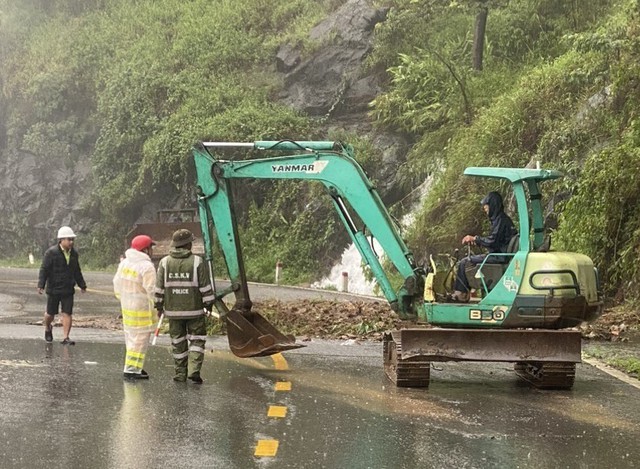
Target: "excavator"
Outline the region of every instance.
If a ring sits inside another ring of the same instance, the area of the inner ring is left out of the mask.
[[[463,172],[466,176],[488,178],[509,182],[516,201],[519,235],[512,239],[506,253],[488,254],[483,262],[466,274],[477,294],[467,303],[457,302],[446,293],[453,274],[437,268],[432,256],[428,266],[419,266],[375,188],[355,159],[353,147],[339,141],[200,142],[193,149],[197,178],[197,199],[207,262],[215,294],[214,308],[226,322],[230,350],[238,357],[266,356],[301,347],[292,336],[283,334],[252,308],[234,208],[232,179],[282,179],[314,181],[323,185],[338,215],[366,265],[370,268],[390,306],[401,318],[415,320],[415,326],[385,333],[383,340],[384,372],[399,387],[429,387],[431,363],[449,361],[504,362],[513,364],[516,374],[540,389],[569,389],[574,385],[576,364],[581,361],[581,333],[574,327],[599,316],[603,304],[597,270],[589,257],[579,253],[551,251],[545,232],[540,187],[541,183],[562,177],[561,172],[545,169],[470,167]],[[223,290],[216,290],[212,266],[214,241],[219,244],[231,285]],[[394,289],[382,263],[367,237],[367,232],[379,242],[386,257],[404,279],[400,288]],[[218,157],[227,149],[272,153],[270,158],[227,160]],[[223,299],[233,293],[236,302],[229,308]]]

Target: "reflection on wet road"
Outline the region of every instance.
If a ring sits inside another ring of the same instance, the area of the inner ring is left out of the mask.
[[[14,268],[0,268],[0,319],[10,320],[14,322],[23,323],[41,320],[46,302],[46,296],[38,295],[36,290],[38,274],[38,269]],[[83,272],[88,287],[87,294],[75,294],[74,313],[80,316],[110,316],[119,314],[119,304],[114,295],[112,281],[114,273],[104,272]],[[377,299],[332,291],[299,288],[250,283],[251,294],[252,300],[265,300],[275,298],[285,301],[289,301],[302,299],[319,300],[350,301],[357,299],[364,301],[373,301]],[[226,288],[230,284],[225,280],[217,280],[218,288]]]
[[[162,346],[152,347],[145,367],[152,376],[148,383],[122,383],[123,345],[122,333],[73,328],[76,347],[60,346],[58,330],[53,345],[42,341],[42,327],[24,325],[42,318],[45,298],[35,292],[35,269],[0,269],[0,468],[155,468],[159,467],[282,468],[549,468],[563,467],[596,468],[639,467],[640,454],[640,390],[586,365],[579,365],[573,391],[540,391],[518,382],[509,364],[443,363],[432,369],[430,389],[397,389],[383,375],[381,344],[345,345],[337,341],[312,341],[307,348],[285,353],[283,358],[238,359],[229,353],[225,338],[210,338],[203,370],[204,386],[172,382],[173,364],[166,337],[161,337]],[[115,315],[119,307],[110,292],[112,275],[106,273],[86,273],[91,292],[76,297],[79,315]],[[274,295],[272,287],[264,287],[262,295]]]
[[[147,382],[123,383],[121,370],[124,347],[119,344],[79,342],[74,348],[34,339],[2,339],[0,346],[0,467],[80,467],[103,468],[207,467],[233,468],[262,467],[320,468],[511,467],[536,468],[579,467],[637,467],[640,456],[640,391],[585,365],[579,366],[578,378],[572,391],[539,391],[518,382],[508,364],[442,364],[433,372],[429,390],[396,389],[383,377],[379,345],[341,346],[339,342],[318,342],[301,352],[288,352],[283,363],[268,357],[248,360],[238,359],[222,348],[207,352],[203,370],[204,386],[172,382],[172,359],[167,347],[152,347],[146,367],[152,378]],[[278,442],[274,458],[256,455],[260,440]],[[269,415],[271,408],[279,409],[280,415]]]

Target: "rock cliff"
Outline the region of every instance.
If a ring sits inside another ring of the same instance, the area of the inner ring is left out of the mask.
[[[298,44],[282,44],[274,58],[274,67],[283,77],[284,86],[278,98],[283,103],[312,117],[322,133],[328,134],[333,130],[353,132],[359,136],[367,136],[383,154],[383,165],[377,178],[380,182],[378,189],[388,202],[398,198],[399,194],[394,193],[396,168],[403,162],[409,143],[401,136],[376,132],[372,127],[368,114],[369,104],[382,89],[381,77],[367,71],[365,67],[366,58],[372,52],[374,28],[387,17],[387,8],[374,8],[372,0],[349,0],[331,15],[311,29],[308,36],[316,46],[311,54],[304,55]],[[96,211],[88,208],[88,197],[94,189],[89,149],[75,164],[60,164],[60,160],[46,154],[36,154],[26,151],[4,152],[0,158],[4,162],[0,168],[0,214],[2,218],[0,246],[4,251],[15,251],[16,256],[31,250],[36,256],[54,242],[56,231],[61,225],[69,225],[81,235],[88,235],[100,215]],[[176,200],[174,207],[159,207],[150,200],[139,204],[146,207],[141,219],[151,220],[158,208],[181,208],[185,197],[176,194],[166,198]],[[82,244],[90,242],[85,236]]]

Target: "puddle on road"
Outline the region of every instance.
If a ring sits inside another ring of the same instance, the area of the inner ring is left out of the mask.
[[[18,299],[12,296],[4,294],[0,294],[0,317],[9,317],[16,316],[21,314],[23,309],[23,305],[18,301]]]

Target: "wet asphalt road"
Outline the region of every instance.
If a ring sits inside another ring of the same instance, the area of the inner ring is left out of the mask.
[[[28,468],[151,468],[159,467],[282,468],[483,468],[487,467],[558,468],[617,468],[640,467],[640,390],[587,365],[579,365],[573,391],[539,391],[517,381],[508,364],[442,363],[433,370],[430,389],[397,389],[389,384],[381,369],[381,344],[332,341],[310,341],[308,347],[279,356],[241,360],[229,354],[224,337],[209,339],[203,372],[204,386],[171,382],[172,362],[166,337],[151,349],[145,366],[152,378],[147,382],[122,382],[123,340],[120,333],[87,329],[73,329],[77,345],[69,348],[59,344],[59,327],[53,345],[44,343],[41,327],[25,325],[22,319],[42,309],[38,302],[11,282],[20,278],[0,277],[1,302],[5,317],[0,324],[0,467]],[[83,301],[100,304],[98,293],[88,293]],[[24,309],[8,314],[14,305],[24,305]]]
[[[38,269],[12,268],[0,268],[0,324],[8,322],[23,323],[41,321],[46,303],[45,295],[38,295],[36,290],[38,275]],[[96,272],[83,272],[88,288],[86,293],[76,292],[74,306],[74,313],[80,316],[118,315],[119,310],[119,302],[114,298],[112,281],[114,273]],[[386,301],[382,298],[376,298],[329,291],[304,288],[275,286],[266,284],[249,283],[250,295],[253,300],[264,300],[277,298],[283,301],[290,301],[300,299],[349,301],[355,299],[362,301]],[[216,288],[223,289],[228,287],[229,282],[222,280],[217,280]]]

